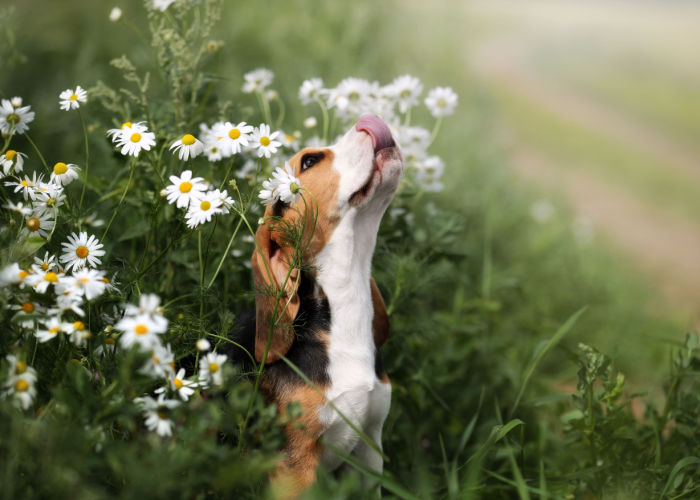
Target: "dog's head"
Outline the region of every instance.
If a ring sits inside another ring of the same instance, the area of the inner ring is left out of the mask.
[[[256,235],[257,245],[252,257],[253,273],[257,290],[256,303],[256,331],[255,358],[261,362],[270,337],[270,348],[265,362],[275,362],[290,349],[294,339],[292,324],[301,306],[298,292],[303,273],[299,270],[304,266],[350,266],[355,254],[364,265],[369,266],[380,221],[398,186],[403,168],[402,157],[387,125],[377,117],[365,114],[335,145],[325,148],[305,148],[290,159],[290,164],[303,189],[300,198],[291,206],[280,201],[266,209],[264,222],[258,229]],[[319,263],[317,257],[330,245],[343,246],[348,257],[346,262]],[[276,325],[271,338],[269,334],[272,320]],[[275,297],[281,290],[283,297],[279,300]]]

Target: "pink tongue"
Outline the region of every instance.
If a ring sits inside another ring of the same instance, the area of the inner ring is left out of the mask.
[[[366,114],[361,117],[355,126],[357,131],[363,131],[371,135],[373,139],[375,154],[383,149],[396,146],[392,137],[390,129],[383,120],[374,115]]]

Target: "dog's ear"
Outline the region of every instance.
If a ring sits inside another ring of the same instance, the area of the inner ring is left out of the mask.
[[[270,226],[269,219],[257,229],[256,238],[258,246],[253,252],[252,261],[253,274],[256,290],[256,321],[255,358],[258,362],[262,362],[269,338],[270,344],[265,363],[273,363],[288,352],[294,340],[294,332],[292,324],[299,310],[300,302],[298,291],[301,278],[299,270],[290,266],[293,249],[284,244],[282,233]]]
[[[389,336],[390,330],[390,322],[385,305],[384,301],[373,277],[370,280],[371,294],[374,312],[372,325],[374,342],[377,349],[378,349],[385,343]]]

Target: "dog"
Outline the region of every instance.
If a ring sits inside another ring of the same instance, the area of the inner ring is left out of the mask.
[[[288,426],[284,457],[271,477],[274,489],[287,497],[296,497],[314,482],[319,463],[331,471],[343,464],[343,458],[336,452],[350,454],[371,470],[382,473],[383,461],[381,454],[361,438],[347,420],[362,431],[381,449],[382,426],[390,408],[391,384],[383,368],[379,349],[388,338],[390,325],[383,298],[371,275],[371,263],[380,222],[397,189],[403,170],[402,156],[388,126],[377,116],[365,115],[334,145],[326,148],[305,148],[290,159],[290,164],[302,187],[300,199],[290,205],[279,201],[268,207],[256,234],[256,247],[251,260],[256,292],[255,314],[245,318],[235,340],[253,353],[257,363],[265,363],[259,384],[262,392],[283,414],[290,403],[299,402],[302,412],[298,425]],[[287,227],[302,227],[296,256]],[[248,357],[240,350],[232,356],[240,363]],[[293,367],[301,371],[312,384],[300,377]]]

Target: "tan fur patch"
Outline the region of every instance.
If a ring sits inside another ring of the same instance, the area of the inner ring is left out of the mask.
[[[294,423],[287,426],[286,431],[288,438],[284,459],[280,461],[277,468],[271,476],[273,490],[283,498],[295,498],[316,480],[316,468],[319,463],[322,452],[322,446],[319,439],[324,429],[319,421],[318,410],[325,402],[325,397],[309,386],[304,385],[279,394],[278,405],[281,413],[285,413],[288,405],[296,401],[301,405],[302,414]]]

